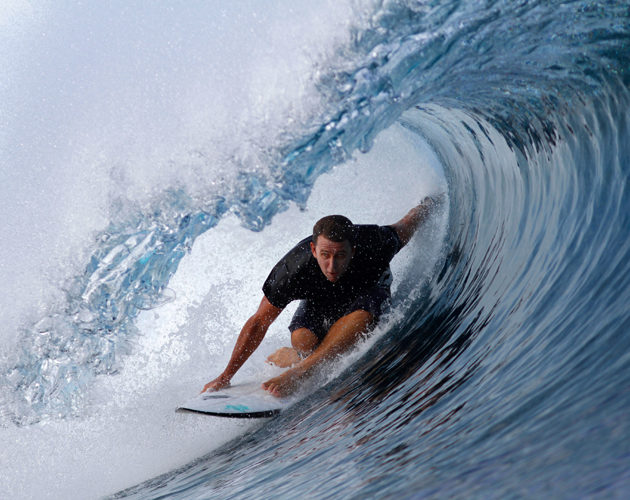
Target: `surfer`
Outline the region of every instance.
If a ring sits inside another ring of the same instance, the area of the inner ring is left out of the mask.
[[[223,373],[203,387],[203,391],[216,391],[228,386],[231,379],[262,341],[269,327],[291,300],[301,300],[300,304],[289,326],[292,347],[281,348],[267,358],[269,362],[288,369],[280,375],[264,382],[263,389],[280,398],[294,392],[301,379],[309,375],[324,362],[348,350],[363,336],[372,330],[389,302],[391,278],[389,263],[399,250],[407,244],[417,229],[427,218],[432,208],[442,199],[438,196],[426,198],[396,223],[388,226],[368,225],[355,225],[343,215],[326,216],[315,224],[312,235],[300,242],[274,266],[263,286],[264,295],[256,312],[247,320],[238,337],[231,357]]]

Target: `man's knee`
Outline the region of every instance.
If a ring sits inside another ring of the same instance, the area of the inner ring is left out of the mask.
[[[339,329],[353,331],[357,334],[365,334],[371,332],[376,324],[377,320],[374,314],[366,310],[358,309],[351,312],[339,319],[330,330],[336,329],[335,330]]]
[[[291,341],[293,348],[297,350],[302,357],[308,356],[317,346],[319,342],[318,338],[312,331],[307,328],[299,328],[291,332]]]
[[[366,310],[362,309],[357,309],[349,314],[348,316],[351,316],[354,321],[361,323],[365,325],[366,329],[371,329],[376,323],[377,319],[374,314]]]

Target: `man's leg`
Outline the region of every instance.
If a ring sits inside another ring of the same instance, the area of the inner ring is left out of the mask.
[[[312,331],[307,328],[300,328],[291,332],[291,342],[293,347],[302,359],[310,355],[315,349],[320,342],[317,336]]]
[[[302,300],[297,309],[289,326],[289,330],[291,333],[291,343],[292,347],[284,347],[279,349],[267,358],[268,362],[282,368],[287,368],[296,364],[303,358],[311,354],[320,341],[326,334],[328,329],[325,325],[328,312],[313,304],[306,300]]]
[[[282,397],[292,393],[300,379],[312,373],[314,369],[322,363],[346,351],[355,345],[363,333],[370,331],[374,323],[374,315],[364,310],[357,310],[344,316],[334,323],[320,344],[311,354],[296,365],[279,376],[269,380],[263,383],[263,388],[276,396]]]

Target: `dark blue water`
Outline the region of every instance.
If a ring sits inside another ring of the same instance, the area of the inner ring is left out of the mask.
[[[183,188],[160,197],[153,212],[111,223],[83,273],[76,278],[65,307],[89,315],[61,314],[47,318],[63,329],[80,330],[66,350],[98,353],[88,361],[62,363],[54,382],[24,341],[25,354],[13,369],[14,397],[9,413],[16,425],[30,425],[46,417],[73,418],[78,394],[93,379],[115,373],[134,336],[137,313],[168,298],[167,286],[180,260],[199,235],[213,228],[226,213],[237,213],[246,226],[262,232],[291,201],[308,207],[310,190],[318,176],[359,150],[368,152],[379,133],[396,123],[430,146],[442,165],[448,186],[448,225],[440,256],[429,279],[416,284],[413,304],[365,354],[340,376],[281,415],[258,426],[183,467],[117,494],[121,498],[509,498],[513,497],[622,498],[630,494],[630,157],[630,8],[626,2],[582,2],[375,2],[359,12],[349,41],[338,48],[317,84],[324,103],[316,118],[268,155],[268,171],[239,174],[229,190],[220,191],[202,207]],[[118,245],[140,249],[138,258],[128,259],[129,251],[111,254]],[[64,380],[66,398],[52,398],[48,391],[59,394],[59,379]],[[125,262],[115,281],[110,271]]]

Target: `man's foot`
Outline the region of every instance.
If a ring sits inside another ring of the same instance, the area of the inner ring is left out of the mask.
[[[277,397],[285,397],[291,395],[297,390],[300,381],[304,375],[303,371],[297,368],[293,368],[286,371],[280,375],[267,381],[262,384],[262,388]]]
[[[295,349],[288,347],[284,347],[279,349],[267,358],[267,362],[281,368],[287,368],[292,366],[298,363],[301,359],[298,353]]]

